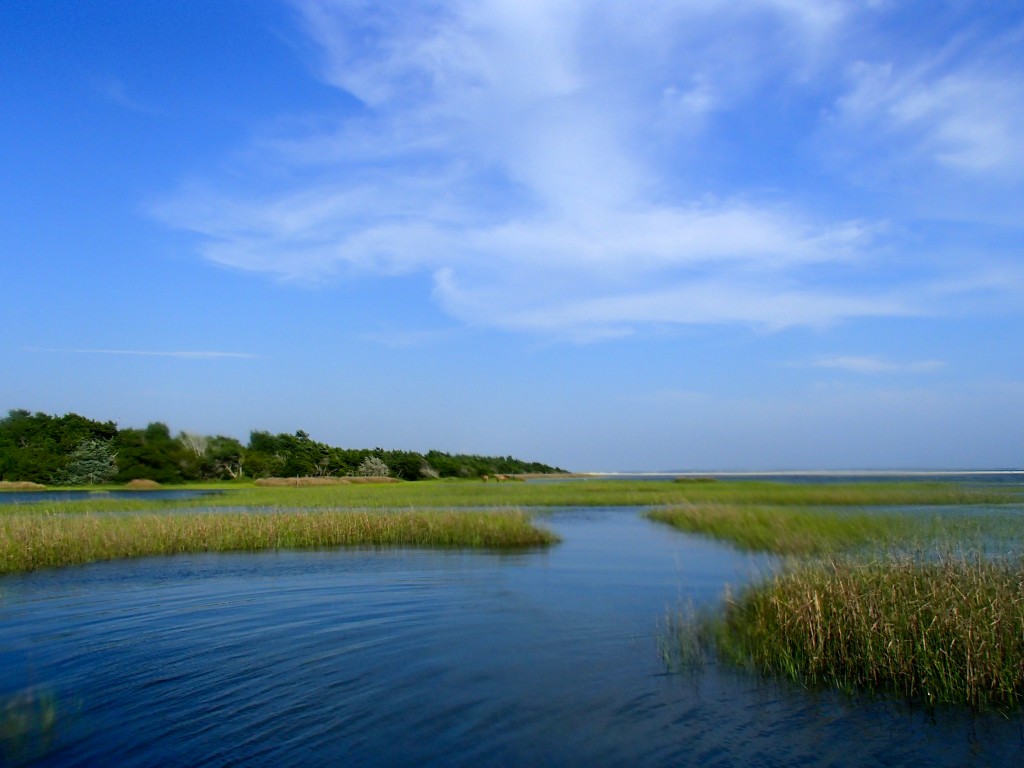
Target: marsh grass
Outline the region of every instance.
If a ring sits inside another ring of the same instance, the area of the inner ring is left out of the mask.
[[[976,708],[1014,706],[1024,702],[1024,570],[1019,560],[949,557],[927,562],[901,557],[869,562],[850,559],[811,562],[792,567],[726,601],[725,615],[716,621],[680,619],[675,633],[682,643],[713,644],[721,658],[810,686],[829,686],[848,691],[884,691],[928,704],[964,703]]]
[[[433,511],[386,512],[328,511],[274,511],[243,513],[92,515],[13,515],[0,518],[0,573],[20,572],[113,559],[192,552],[250,551],[269,549],[331,547],[355,545],[436,547],[464,547],[499,549],[545,546],[558,540],[552,533],[535,527],[527,514],[516,510],[477,512]]]
[[[1016,706],[1024,702],[1024,567],[1007,553],[1024,551],[1020,506],[977,507],[951,493],[941,509],[930,509],[920,498],[937,498],[930,489],[905,489],[878,498],[880,504],[906,504],[909,494],[921,492],[916,505],[897,510],[842,506],[819,508],[795,502],[788,505],[706,501],[647,512],[650,518],[690,532],[707,534],[741,548],[789,556],[780,571],[743,590],[736,599],[727,594],[720,613],[679,610],[669,618],[661,652],[669,666],[686,667],[713,650],[723,660],[810,686],[827,686],[849,691],[887,692],[929,704],[958,703],[977,708]],[[872,498],[879,489],[865,488],[867,495],[846,495],[846,490],[801,497],[825,500]],[[767,497],[777,502],[788,494],[771,488]]]
[[[890,551],[919,552],[927,550],[950,551],[1001,552],[1024,549],[1024,528],[1016,508],[965,509],[945,508],[934,513],[927,508],[900,511],[717,504],[701,504],[650,510],[645,514],[649,519],[668,524],[682,531],[708,535],[742,549],[784,555],[814,555],[854,551],[869,552]]]
[[[709,503],[772,506],[856,506],[860,507],[877,506],[946,505],[990,503],[1002,503],[1021,499],[1011,491],[999,488],[972,487],[950,482],[906,482],[902,481],[793,483],[761,481],[730,481],[708,483],[678,484],[688,503]]]
[[[997,489],[962,489],[951,484],[931,483],[847,483],[806,485],[741,481],[704,483],[676,483],[671,481],[577,480],[558,482],[530,483],[485,483],[477,481],[421,481],[377,485],[351,484],[303,487],[257,487],[253,485],[212,484],[194,486],[196,490],[223,490],[223,494],[176,501],[100,498],[32,504],[34,511],[68,514],[87,511],[131,511],[223,507],[338,508],[404,508],[618,506],[658,506],[702,504],[780,506],[870,506],[879,504],[898,505],[929,505],[1005,503],[1017,500],[1011,493]],[[28,510],[30,505],[0,505],[0,516]]]
[[[682,531],[706,534],[747,550],[766,551],[778,554],[812,554],[840,549],[861,547],[867,544],[907,536],[914,523],[906,516],[843,512],[829,512],[801,507],[761,506],[744,506],[714,503],[652,510],[646,514],[649,519],[668,524]]]
[[[46,486],[36,483],[28,481],[0,481],[0,492],[5,491],[18,491],[41,490],[45,490]]]

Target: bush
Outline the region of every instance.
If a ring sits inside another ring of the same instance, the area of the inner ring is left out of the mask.
[[[389,477],[391,473],[389,467],[379,458],[375,456],[367,456],[358,467],[357,471],[360,476],[367,477]]]

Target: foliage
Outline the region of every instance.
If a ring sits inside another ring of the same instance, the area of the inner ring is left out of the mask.
[[[391,473],[387,465],[379,458],[375,456],[368,456],[363,461],[358,468],[358,474],[363,477],[389,477]]]
[[[524,462],[511,457],[495,458],[448,454],[432,450],[425,455],[412,451],[338,448],[314,440],[302,429],[290,434],[253,430],[246,446],[235,438],[182,432],[173,438],[167,424],[153,421],[143,429],[131,428],[118,429],[114,422],[96,422],[73,413],[59,417],[13,409],[0,422],[0,481],[68,482],[71,476],[65,472],[76,448],[88,440],[109,441],[117,455],[117,483],[146,478],[163,484],[215,480],[236,480],[246,477],[314,477],[358,475],[360,466],[371,456],[388,467],[392,477],[408,480],[435,479],[441,477],[478,477],[484,474],[546,473],[562,471],[546,465]]]
[[[180,442],[172,438],[168,426],[160,422],[152,422],[144,429],[124,429],[119,431],[115,439],[119,460],[119,471],[116,477],[117,482],[126,482],[136,479],[148,479],[163,483],[175,483],[198,478],[195,474],[187,470],[189,463],[187,451]]]
[[[87,440],[110,440],[116,436],[118,427],[112,422],[96,422],[72,413],[58,417],[40,413],[33,414],[25,410],[10,410],[6,418],[0,419],[0,480],[47,483],[66,466],[76,448]]]
[[[54,483],[61,485],[87,485],[100,484],[110,480],[118,473],[116,455],[109,440],[88,439],[80,443],[71,454],[65,467],[55,474]]]

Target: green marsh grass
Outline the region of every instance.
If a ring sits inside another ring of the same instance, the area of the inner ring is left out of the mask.
[[[810,686],[829,686],[848,691],[882,691],[930,704],[957,703],[979,708],[1016,706],[1024,702],[1024,568],[1019,560],[949,557],[922,562],[907,556],[869,562],[853,559],[807,563],[787,570],[727,601],[724,617],[710,625],[705,620],[700,630],[706,638],[712,625],[715,648],[724,659]]]
[[[745,550],[802,556],[855,551],[921,551],[936,547],[943,550],[998,551],[1024,547],[1024,529],[1020,515],[1006,508],[974,508],[968,513],[944,507],[940,512],[927,507],[913,510],[871,510],[859,508],[827,508],[720,504],[700,504],[649,510],[646,514],[649,519],[668,524],[682,531],[708,535]]]
[[[502,549],[546,546],[558,540],[553,534],[534,526],[526,513],[514,510],[467,512],[433,510],[421,511],[375,512],[347,510],[312,510],[178,514],[143,513],[118,515],[86,513],[76,515],[30,514],[0,516],[0,573],[20,572],[113,559],[195,552],[251,551],[269,549],[331,547],[356,545]]]
[[[1005,494],[1003,508],[973,491],[925,485],[901,486],[882,484],[872,486],[765,488],[763,497],[748,488],[648,512],[650,518],[686,531],[709,535],[743,549],[786,556],[779,571],[744,589],[735,599],[727,593],[721,612],[681,610],[670,616],[660,649],[669,666],[689,666],[712,651],[724,660],[806,685],[835,687],[847,691],[886,692],[929,704],[956,703],[978,708],[1018,706],[1024,702],[1024,568],[1019,554],[1024,551],[1024,529],[1019,495]]]
[[[780,554],[810,554],[860,546],[899,535],[908,529],[907,516],[825,512],[814,508],[711,503],[651,510],[646,514],[649,519],[668,524],[682,531],[705,534],[730,543],[742,549]]]
[[[705,483],[677,483],[687,503],[715,503],[736,505],[846,507],[977,504],[986,503],[1004,503],[1021,499],[1019,494],[1001,488],[969,487],[958,483],[928,481],[916,482],[911,481],[790,483],[769,481],[726,481]]]
[[[946,483],[848,483],[804,485],[745,481],[702,483],[678,483],[670,481],[589,480],[574,479],[560,481],[503,483],[472,481],[428,481],[378,485],[346,485],[321,487],[275,488],[256,487],[251,484],[214,484],[179,487],[200,490],[221,490],[221,494],[180,501],[130,500],[96,497],[72,501],[0,506],[0,516],[33,509],[66,514],[81,511],[128,511],[222,507],[316,508],[414,508],[612,506],[657,506],[713,503],[773,506],[796,506],[942,505],[968,503],[1007,503],[1017,498],[1002,490],[965,489]]]

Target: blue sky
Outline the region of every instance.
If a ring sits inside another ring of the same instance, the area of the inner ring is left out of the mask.
[[[250,429],[297,430],[334,445],[513,455],[578,470],[655,470],[1021,467],[1024,455],[1024,2],[860,0],[579,0],[379,3],[342,0],[179,2],[12,0],[0,8],[0,320],[4,326],[0,407],[64,413],[246,438]]]

